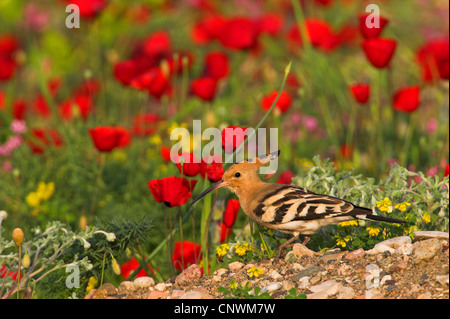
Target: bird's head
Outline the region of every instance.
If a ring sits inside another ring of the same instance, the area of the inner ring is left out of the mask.
[[[232,165],[223,175],[222,180],[213,185],[201,193],[191,204],[192,205],[210,192],[219,188],[225,187],[236,193],[245,188],[249,187],[253,184],[260,181],[258,173],[258,169],[271,161],[279,156],[280,150],[272,153],[254,158],[243,162]]]

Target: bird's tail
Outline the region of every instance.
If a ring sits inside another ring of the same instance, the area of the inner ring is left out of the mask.
[[[359,219],[376,221],[403,224],[407,223],[406,221],[393,218],[376,215],[370,210],[366,208],[360,207],[355,207],[354,212],[356,213],[355,217]]]

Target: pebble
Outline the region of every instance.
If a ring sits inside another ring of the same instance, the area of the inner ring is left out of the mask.
[[[339,291],[337,298],[338,299],[353,299],[355,296],[355,292],[353,288],[349,287],[344,287],[344,286],[340,288]]]
[[[442,286],[447,287],[449,286],[449,276],[448,274],[446,275],[440,275],[436,276],[436,281],[442,285]]]
[[[296,281],[300,280],[303,277],[307,276],[311,276],[321,271],[327,270],[324,267],[320,266],[312,266],[310,267],[305,269],[301,271],[296,275],[294,276],[293,280]]]
[[[298,288],[301,289],[305,289],[309,287],[310,286],[309,279],[310,281],[310,277],[308,276],[304,276],[306,277],[302,277],[299,281],[298,284]]]
[[[384,296],[383,295],[380,289],[381,288],[372,288],[365,291],[365,298],[368,299],[383,299]]]
[[[313,257],[315,256],[315,252],[304,245],[297,243],[293,245],[293,249],[292,251],[296,253],[299,258],[304,257],[302,256]]]
[[[386,240],[376,244],[373,249],[366,251],[367,254],[381,254],[387,251],[392,255],[396,254],[409,255],[412,253],[413,249],[411,242],[411,238],[408,236],[401,236]]]
[[[230,271],[235,271],[239,270],[244,267],[244,264],[238,261],[237,261],[230,263],[228,266]]]
[[[432,238],[414,243],[413,247],[414,249],[413,257],[413,261],[414,263],[418,263],[422,261],[428,261],[432,259],[441,249],[442,246],[439,239],[436,238]]]
[[[196,264],[192,264],[178,275],[175,280],[175,283],[181,286],[184,286],[192,283],[192,282],[197,280],[201,278],[201,272],[200,267]]]
[[[189,291],[179,296],[178,299],[215,299],[209,293],[202,291],[197,290],[195,291]]]
[[[283,276],[275,270],[273,270],[270,275],[271,278],[275,280],[278,280],[282,278]]]
[[[449,234],[448,232],[434,231],[418,231],[414,232],[414,237],[418,240],[428,239],[433,238],[449,240]]]
[[[154,286],[155,284],[155,282],[153,278],[146,276],[142,276],[144,277],[139,277],[134,280],[133,282],[135,289],[144,288],[149,288]]]
[[[135,289],[134,283],[131,281],[122,281],[118,287],[118,292],[120,293],[124,293],[132,291],[136,290]]]
[[[165,298],[170,295],[166,292],[160,291],[155,290],[155,291],[150,292],[147,297],[147,299],[161,299]]]
[[[260,293],[266,293],[264,292],[272,293],[282,288],[282,284],[279,282],[274,282],[276,283],[272,283],[261,289]]]
[[[344,258],[348,260],[354,260],[358,258],[362,257],[366,254],[365,253],[364,249],[360,248],[358,249],[353,251],[347,254],[346,254]]]
[[[339,291],[343,286],[335,280],[328,280],[318,285],[310,287],[309,290],[313,292],[313,293],[307,295],[308,299],[326,299],[331,296],[337,294]]]

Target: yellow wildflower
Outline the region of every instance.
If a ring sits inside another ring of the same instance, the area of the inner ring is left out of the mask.
[[[162,140],[160,136],[155,134],[156,135],[152,135],[149,139],[150,144],[155,145],[153,146],[158,146],[162,144]]]
[[[40,200],[45,201],[49,199],[53,194],[55,190],[55,184],[52,182],[51,182],[47,184],[45,182],[41,182],[38,184],[37,193]]]
[[[431,222],[430,215],[427,213],[426,213],[422,216],[422,220],[426,223],[430,223]]]
[[[369,235],[372,236],[376,236],[380,233],[380,229],[375,227],[368,227],[365,229],[369,231]]]
[[[231,289],[235,289],[239,286],[238,285],[235,281],[231,281],[229,284],[229,285]]]
[[[26,200],[27,204],[31,207],[38,207],[40,203],[40,199],[39,196],[37,192],[32,192],[27,195]]]
[[[380,211],[389,212],[389,213],[392,212],[392,204],[391,200],[387,197],[386,197],[381,201],[377,201],[376,203],[377,207]]]
[[[223,244],[216,247],[216,255],[220,258],[226,255],[226,254],[230,248],[231,247],[227,244]]]
[[[348,227],[354,226],[358,226],[358,222],[356,220],[352,220],[350,221],[346,221],[339,223],[339,226],[345,227],[350,226]]]
[[[250,247],[248,243],[243,243],[245,244],[239,244],[235,246],[235,251],[239,256],[243,256],[247,254],[247,253],[250,249]]]
[[[408,202],[402,202],[404,203],[399,203],[394,206],[394,208],[404,212],[405,211],[406,211],[408,206],[410,206],[412,205]]]
[[[347,237],[342,238],[338,235],[335,235],[336,241],[336,245],[343,247],[346,247],[346,243],[351,240],[351,237],[349,236],[345,236]]]
[[[89,279],[88,284],[86,288],[86,292],[88,292],[96,287],[98,282],[96,278],[93,276],[92,275]]]
[[[256,278],[264,272],[261,268],[257,268],[256,266],[253,266],[247,270],[247,272],[250,278],[254,277]]]
[[[112,159],[118,162],[125,163],[127,159],[127,155],[125,151],[121,150],[115,150],[112,154]]]

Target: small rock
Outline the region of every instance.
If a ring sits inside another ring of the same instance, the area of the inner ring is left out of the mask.
[[[379,288],[373,288],[366,290],[365,294],[365,298],[368,299],[383,299],[384,296]]]
[[[202,291],[189,291],[179,296],[178,299],[214,299],[211,295]]]
[[[412,253],[412,249],[411,238],[408,236],[400,236],[383,241],[375,245],[373,249],[366,251],[367,254],[379,254],[383,253],[387,251],[392,255],[397,253],[398,254],[408,255]]]
[[[221,276],[213,275],[211,279],[212,284],[213,283],[217,283],[222,281],[222,277]]]
[[[306,296],[310,299],[325,299],[329,297],[338,293],[342,286],[343,285],[334,280],[329,280],[320,284],[309,288],[313,293]]]
[[[228,269],[224,268],[219,268],[221,269],[218,269],[213,273],[218,276],[222,276],[227,273],[228,273]]]
[[[276,270],[273,270],[270,275],[271,278],[275,280],[278,280],[282,278],[282,274],[281,276]]]
[[[362,257],[366,254],[365,253],[364,249],[360,248],[360,249],[355,250],[347,254],[344,258],[348,260],[354,260],[358,258]]]
[[[116,294],[118,290],[115,286],[110,283],[104,283],[100,288],[103,294],[104,290],[108,295],[111,294]]]
[[[182,295],[186,292],[185,291],[181,289],[176,289],[174,290],[173,290],[170,296],[171,299],[177,299]]]
[[[314,285],[318,283],[321,279],[320,277],[316,276],[313,277],[309,280],[310,284]]]
[[[134,291],[135,289],[134,283],[131,281],[125,281],[121,282],[118,288],[118,292],[120,293],[124,293]]]
[[[436,281],[442,285],[442,286],[447,287],[449,286],[449,275],[440,275],[436,276]]]
[[[413,248],[414,249],[413,258],[414,263],[418,263],[422,261],[428,261],[432,259],[440,251],[442,246],[441,245],[440,241],[436,238],[432,238],[414,243]]]
[[[408,264],[407,261],[403,260],[397,263],[396,263],[389,268],[389,271],[392,272],[397,272],[402,271],[406,269]]]
[[[299,259],[294,251],[289,251],[285,256],[284,260],[287,264],[296,263],[300,260]]]
[[[432,299],[431,293],[430,292],[426,292],[426,293],[421,294],[416,298],[419,299]]]
[[[414,237],[418,240],[428,239],[433,238],[449,240],[449,234],[448,232],[434,231],[418,231],[414,232]]]
[[[200,267],[196,264],[192,264],[178,275],[175,280],[175,283],[181,286],[184,286],[196,281],[201,278],[201,272]]]
[[[355,292],[353,288],[349,287],[341,287],[338,294],[337,299],[353,299],[355,296]]]
[[[296,275],[294,276],[293,280],[296,281],[300,280],[303,277],[307,276],[311,276],[321,271],[327,270],[324,267],[320,266],[312,266],[310,267],[305,269],[301,271]]]
[[[264,292],[272,293],[282,288],[282,284],[279,282],[274,282],[276,283],[272,283],[265,287],[261,289],[260,293],[266,293]]]
[[[288,291],[295,287],[292,281],[288,280],[284,280],[281,284],[282,284],[282,288],[286,291]]]
[[[393,278],[389,275],[385,275],[385,277],[384,275],[380,282],[380,285],[383,286],[387,281],[391,281],[392,279]]]
[[[230,271],[235,271],[239,270],[244,267],[244,264],[238,261],[237,261],[230,263],[228,266]]]
[[[159,291],[156,290],[151,292],[147,295],[147,299],[161,299],[165,298],[170,295],[167,292]]]
[[[133,282],[135,289],[143,288],[147,288],[152,287],[155,285],[155,282],[153,278],[146,276],[142,276],[144,277],[140,277],[136,278]]]
[[[166,290],[166,284],[163,282],[156,284],[154,287],[155,290],[162,292]]]
[[[299,281],[298,286],[299,289],[305,289],[309,287],[310,286],[310,282],[309,284],[310,277],[308,276],[304,276],[306,277],[302,277]]]
[[[304,245],[297,243],[293,245],[293,249],[292,251],[296,253],[296,254],[299,259],[303,257],[304,256],[310,257],[314,257],[315,256],[315,252],[308,248]]]
[[[328,280],[318,285],[310,287],[310,290],[315,293],[325,291],[329,294],[327,295],[333,295],[337,293],[341,285],[340,283],[339,283],[335,280]]]

